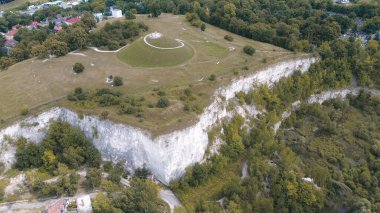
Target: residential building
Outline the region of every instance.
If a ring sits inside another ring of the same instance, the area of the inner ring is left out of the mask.
[[[122,11],[119,9],[115,9],[111,7],[111,9],[110,7],[111,13],[113,18],[119,18],[123,17]]]
[[[77,198],[76,202],[77,206],[77,210],[79,213],[83,213],[92,212],[92,208],[90,196],[88,195],[84,195],[84,196]]]
[[[16,34],[18,30],[17,29],[13,29],[13,30],[8,31],[5,35],[6,40],[10,40],[13,39],[14,35]]]
[[[69,26],[74,24],[80,21],[81,19],[81,17],[76,17],[74,18],[68,19],[68,20],[64,22],[68,25],[69,25]]]

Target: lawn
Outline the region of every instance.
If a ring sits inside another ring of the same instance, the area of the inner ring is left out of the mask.
[[[175,38],[170,38],[166,36],[162,36],[162,37],[154,39],[147,37],[146,39],[149,44],[159,47],[166,48],[174,48],[182,45],[181,44],[181,43],[174,39]]]
[[[138,15],[136,21],[143,22],[150,27],[147,33],[160,32],[168,38],[177,38],[185,41],[185,46],[175,51],[171,50],[167,53],[147,46],[143,41],[143,36],[119,53],[101,53],[88,49],[78,51],[81,55],[69,54],[63,57],[46,60],[30,59],[19,63],[0,73],[0,128],[4,127],[16,120],[22,119],[20,113],[22,109],[29,109],[33,115],[54,106],[64,106],[81,113],[98,115],[105,110],[109,111],[108,118],[116,122],[125,123],[142,128],[148,131],[154,136],[183,128],[197,121],[197,113],[193,111],[189,112],[184,112],[184,102],[180,100],[186,88],[191,88],[195,98],[190,104],[198,107],[200,111],[210,103],[212,95],[216,89],[229,83],[232,79],[247,75],[276,62],[293,58],[300,56],[273,45],[254,41],[234,34],[234,42],[227,42],[223,37],[227,34],[232,34],[208,24],[206,32],[200,32],[197,28],[190,26],[183,16],[163,14],[158,18],[149,18],[145,15]],[[145,98],[142,108],[144,116],[143,120],[133,115],[119,115],[119,108],[91,106],[82,106],[66,100],[66,96],[77,87],[82,87],[85,91],[112,87],[105,82],[108,75],[123,77],[124,85],[118,88],[113,88],[132,98]],[[168,108],[163,109],[147,107],[156,104],[159,98],[155,91],[159,89],[164,91],[171,104]],[[79,62],[85,65],[85,71],[77,75],[73,74],[72,67],[75,62]],[[241,49],[248,44],[256,48],[255,56],[246,56]],[[216,76],[216,81],[207,80],[212,73]],[[234,47],[233,52],[228,49]]]
[[[194,53],[193,49],[188,45],[175,49],[157,49],[147,45],[141,37],[129,46],[125,48],[116,55],[122,61],[132,66],[137,67],[161,67],[178,65],[183,63],[187,61],[193,57]],[[149,42],[150,44],[161,47],[170,47],[177,46],[180,44],[174,44],[173,46],[173,41],[179,43],[174,40],[170,39],[150,39]],[[156,40],[158,42],[150,42]],[[163,40],[163,43],[158,41]]]

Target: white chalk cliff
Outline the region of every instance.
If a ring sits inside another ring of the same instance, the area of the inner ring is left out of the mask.
[[[102,120],[95,116],[84,116],[81,118],[74,112],[64,108],[54,108],[35,117],[31,117],[21,122],[15,124],[7,128],[0,130],[0,160],[5,163],[8,169],[14,161],[14,157],[15,149],[8,142],[4,136],[9,136],[12,138],[24,137],[37,143],[41,142],[46,133],[51,121],[60,120],[67,122],[72,125],[79,127],[100,151],[104,159],[117,161],[121,160],[126,162],[127,169],[131,170],[145,166],[150,169],[157,179],[168,185],[170,180],[178,178],[184,174],[186,167],[202,160],[208,145],[208,131],[223,118],[231,117],[231,113],[226,110],[227,103],[231,98],[235,97],[235,93],[241,91],[246,92],[253,88],[253,84],[272,84],[281,78],[289,76],[297,69],[303,72],[307,71],[311,64],[315,62],[316,58],[306,58],[283,62],[270,66],[263,70],[246,77],[234,80],[231,84],[215,91],[212,104],[205,108],[203,113],[199,117],[199,121],[194,125],[187,128],[153,138],[143,130],[124,124],[117,124],[107,120]]]

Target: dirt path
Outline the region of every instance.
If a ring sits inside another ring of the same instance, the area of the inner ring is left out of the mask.
[[[174,213],[174,210],[175,206],[182,206],[179,200],[178,199],[171,190],[165,190],[163,189],[159,191],[159,194],[162,200],[163,200],[169,205],[171,213]]]

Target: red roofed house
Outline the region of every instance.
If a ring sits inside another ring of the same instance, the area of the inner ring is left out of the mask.
[[[36,21],[33,21],[30,25],[30,26],[35,27],[36,27],[40,24]]]
[[[12,28],[13,29],[17,29],[21,27],[21,25],[19,24],[15,24],[17,25],[13,25]]]
[[[76,23],[80,21],[82,19],[79,17],[74,17],[76,18],[72,18],[68,20],[65,22],[67,25],[71,25]]]
[[[16,33],[17,33],[17,29],[12,29],[14,30],[11,30],[7,32],[5,38],[6,36],[6,40],[14,39],[13,38]]]
[[[36,29],[38,27],[39,23],[36,21],[32,21],[34,22],[30,22],[32,23],[27,27],[29,30]]]
[[[62,30],[62,26],[57,26],[57,24],[54,28],[55,31],[59,31]]]

